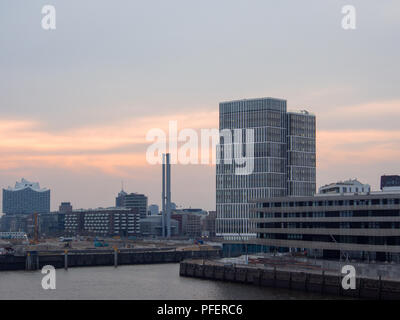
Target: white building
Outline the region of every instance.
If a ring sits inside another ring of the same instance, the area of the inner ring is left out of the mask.
[[[350,179],[346,181],[342,181],[325,185],[319,188],[319,194],[332,194],[357,193],[368,193],[372,190],[369,184],[363,184],[356,179]]]

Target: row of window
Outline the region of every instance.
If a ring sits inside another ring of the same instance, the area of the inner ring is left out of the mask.
[[[383,205],[400,205],[400,198],[379,198],[377,199],[365,199],[327,200],[300,201],[278,202],[266,202],[261,205],[264,207],[277,207],[275,208],[282,207],[314,207],[337,206],[360,206]]]

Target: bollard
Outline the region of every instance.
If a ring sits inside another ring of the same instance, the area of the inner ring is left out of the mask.
[[[261,286],[262,285],[262,281],[264,272],[264,270],[260,270],[259,273],[258,285]]]
[[[117,268],[118,264],[118,251],[115,247],[114,249],[114,267]]]
[[[381,300],[382,294],[382,277],[383,276],[379,275],[379,284],[378,295],[378,299]]]
[[[26,270],[31,270],[31,261],[30,252],[27,252],[26,261]]]
[[[64,255],[64,269],[67,270],[68,270],[68,250],[65,250]]]

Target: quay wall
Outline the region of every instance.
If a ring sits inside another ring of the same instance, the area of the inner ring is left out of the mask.
[[[125,251],[120,250],[115,253],[114,251],[98,252],[88,252],[80,251],[79,253],[73,252],[52,254],[51,252],[45,253],[29,252],[24,256],[18,256],[8,255],[0,256],[0,271],[13,270],[37,270],[46,265],[50,265],[56,268],[83,267],[88,266],[110,266],[142,264],[169,263],[178,263],[186,259],[208,259],[221,257],[221,250],[178,251],[141,251],[137,252],[133,251]]]
[[[268,287],[289,289],[322,294],[364,299],[400,299],[400,281],[387,280],[380,277],[376,279],[358,277],[356,280],[356,289],[343,290],[342,285],[342,275],[337,275],[312,272],[304,272],[251,267],[246,266],[222,265],[200,261],[184,261],[180,263],[180,276],[222,281],[242,283],[252,285]]]

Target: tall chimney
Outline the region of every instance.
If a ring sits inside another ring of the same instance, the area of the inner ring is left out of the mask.
[[[166,185],[167,183],[166,188],[167,195],[166,193],[167,219],[166,223],[167,231],[167,237],[170,238],[171,236],[171,170],[170,157],[170,153],[166,154]]]
[[[166,235],[166,201],[165,182],[165,177],[166,167],[165,169],[166,162],[165,160],[166,156],[164,153],[162,156],[162,236],[165,237]]]

